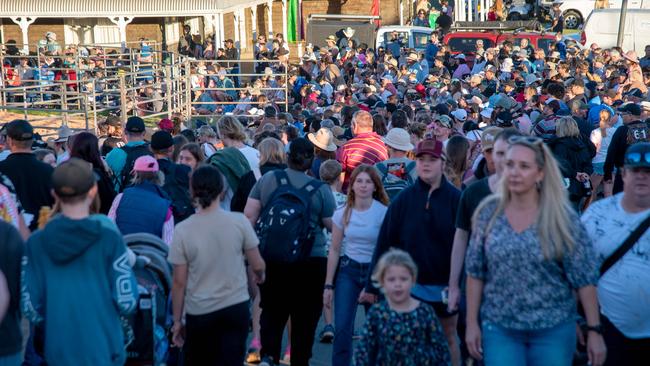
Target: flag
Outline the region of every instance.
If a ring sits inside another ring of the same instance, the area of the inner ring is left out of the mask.
[[[296,42],[298,39],[298,32],[297,32],[300,21],[298,18],[298,0],[289,0],[288,4],[287,15],[287,33],[286,38],[288,42]]]
[[[380,14],[380,0],[373,0],[370,12],[372,16],[379,16]],[[376,26],[379,27],[380,25],[380,20],[378,19],[374,21]]]

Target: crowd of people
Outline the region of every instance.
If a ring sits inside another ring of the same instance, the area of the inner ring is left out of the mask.
[[[141,117],[108,117],[96,134],[62,130],[51,144],[40,142],[30,122],[18,119],[3,126],[0,168],[0,223],[1,305],[7,308],[0,329],[0,364],[72,364],[122,365],[133,332],[123,332],[121,317],[137,310],[138,285],[132,269],[139,257],[123,242],[122,235],[147,232],[169,247],[168,262],[173,267],[169,331],[186,364],[242,365],[244,361],[270,366],[286,360],[297,366],[308,366],[315,341],[332,342],[332,365],[464,365],[472,359],[495,365],[640,365],[650,357],[650,235],[650,103],[648,99],[650,46],[641,60],[634,52],[592,44],[586,50],[557,36],[552,53],[507,43],[487,50],[478,45],[472,65],[462,55],[453,57],[434,32],[425,52],[372,48],[349,39],[327,38],[328,47],[308,50],[298,67],[280,62],[289,74],[287,98],[246,90],[231,98],[245,102],[207,122],[174,116],[148,128]],[[266,76],[251,81],[253,89],[274,84],[274,70],[263,57],[289,57],[281,41],[269,54],[261,37],[257,61]],[[362,330],[354,329],[358,305],[364,305],[365,321]],[[23,334],[21,318],[30,320],[30,334]],[[196,52],[188,38],[180,52]],[[23,353],[23,336],[30,337]]]

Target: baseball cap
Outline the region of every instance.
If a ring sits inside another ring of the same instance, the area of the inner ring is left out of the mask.
[[[166,118],[159,120],[158,126],[161,130],[165,130],[169,131],[173,130],[173,123],[170,119]]]
[[[125,128],[126,132],[141,133],[145,131],[145,125],[143,119],[139,117],[135,116],[130,116],[127,120]]]
[[[627,103],[617,109],[620,112],[629,113],[632,115],[636,116],[640,116],[641,114],[641,106],[635,103]]]
[[[502,111],[497,114],[495,120],[496,124],[500,126],[511,126],[512,124],[513,117],[510,111]]]
[[[5,128],[6,130],[6,135],[10,138],[14,140],[21,141],[25,141],[32,140],[34,136],[33,128],[29,122],[25,120],[19,119],[18,120],[14,120],[7,124]]]
[[[503,130],[499,127],[489,127],[482,132],[481,139],[481,147],[484,152],[489,149],[493,149],[496,140],[496,136]]]
[[[635,167],[650,168],[650,143],[644,142],[636,143],[630,146],[626,151],[624,159],[624,166],[633,168]]]
[[[52,177],[52,182],[53,188],[56,194],[61,197],[74,197],[82,195],[88,192],[94,185],[98,178],[93,170],[92,164],[84,160],[77,158],[71,158],[55,168]]]
[[[161,130],[156,132],[152,136],[150,145],[153,150],[163,150],[172,147],[174,143],[172,135],[169,132]]]
[[[434,122],[441,122],[439,123],[445,127],[450,128],[454,127],[450,117],[446,115],[442,115],[435,118]]]
[[[160,169],[157,160],[153,157],[148,155],[144,155],[136,159],[133,170],[131,171],[138,172],[156,172]]]
[[[467,119],[467,111],[464,109],[457,109],[453,111],[452,110],[451,115],[460,121],[463,122]]]
[[[430,139],[426,139],[419,142],[416,149],[416,157],[419,157],[423,155],[430,155],[435,158],[441,158],[444,153],[444,147],[442,142],[438,140]]]

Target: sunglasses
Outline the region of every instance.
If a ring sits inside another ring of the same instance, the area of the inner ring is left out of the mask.
[[[522,144],[532,146],[539,146],[543,145],[543,139],[538,137],[530,136],[513,136],[508,139],[508,142],[510,145],[515,144]]]
[[[632,153],[628,153],[625,157],[625,165],[634,165],[642,163],[645,163],[650,165],[650,152],[641,153],[639,152],[630,152]]]

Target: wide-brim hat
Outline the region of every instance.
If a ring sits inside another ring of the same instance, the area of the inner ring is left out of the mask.
[[[309,133],[308,138],[315,146],[323,150],[333,152],[337,150],[337,146],[334,140],[334,136],[330,130],[326,128],[321,128],[315,133]]]
[[[408,152],[413,150],[414,146],[411,142],[409,133],[405,130],[401,128],[394,128],[389,131],[383,139],[385,144],[392,148],[400,151],[404,151]]]
[[[639,59],[635,51],[633,50],[631,50],[623,54],[623,57],[627,60],[634,63],[639,63]]]
[[[352,28],[349,26],[343,30],[343,34],[348,38],[352,38],[354,35],[356,31]]]
[[[64,142],[68,140],[73,134],[74,136],[74,131],[67,126],[68,125],[62,125],[57,131],[58,137],[53,141],[56,142]]]
[[[336,42],[336,37],[333,35],[329,35],[325,40],[326,42],[329,41]]]

